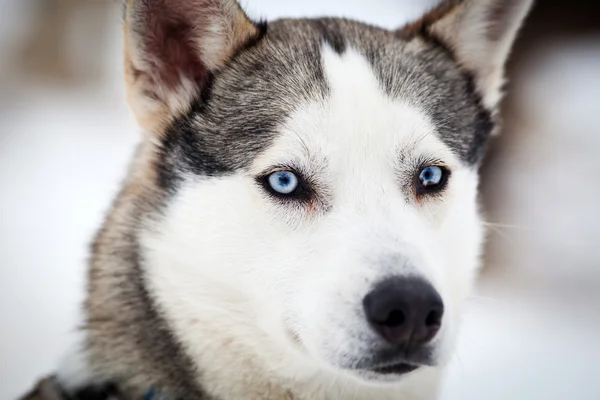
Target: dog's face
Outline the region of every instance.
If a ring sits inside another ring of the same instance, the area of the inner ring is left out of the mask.
[[[477,266],[483,232],[477,209],[477,167],[492,128],[502,77],[502,64],[529,2],[474,1],[456,5],[445,4],[416,23],[394,33],[342,20],[284,20],[265,25],[252,24],[234,2],[212,0],[130,1],[126,16],[128,86],[131,104],[146,134],[149,172],[136,178],[150,180],[156,208],[149,214],[140,235],[148,291],[192,359],[205,364],[218,347],[233,339],[259,358],[265,356],[301,368],[329,370],[364,381],[390,381],[418,367],[440,365],[451,352],[463,303],[470,291]]]

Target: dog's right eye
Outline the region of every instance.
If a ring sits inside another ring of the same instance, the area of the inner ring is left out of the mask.
[[[269,189],[279,195],[291,195],[296,194],[300,187],[300,181],[298,177],[294,172],[287,170],[280,170],[270,173],[266,178],[266,183]]]
[[[264,187],[272,194],[276,196],[291,197],[300,195],[302,191],[302,186],[301,179],[298,174],[290,170],[282,169],[270,173],[262,178]]]
[[[280,166],[278,167],[273,167],[257,177],[256,180],[260,187],[277,200],[283,201],[284,203],[293,202],[310,202],[315,199],[315,193],[312,189],[309,181],[304,178],[302,174],[296,172],[292,167]]]

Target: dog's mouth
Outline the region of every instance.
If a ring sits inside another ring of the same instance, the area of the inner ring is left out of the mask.
[[[404,362],[399,362],[359,369],[355,370],[355,373],[364,380],[372,382],[396,382],[412,372],[420,368],[420,365],[412,364]]]
[[[415,370],[419,368],[419,366],[411,364],[405,363],[398,363],[374,368],[369,371],[371,371],[383,375],[401,375],[406,374]]]
[[[369,379],[390,381],[388,380],[394,380],[401,376],[411,373],[422,367],[429,366],[431,367],[437,364],[431,357],[429,349],[421,354],[414,354],[410,357],[394,352],[381,352],[374,357],[367,361],[359,364],[356,369],[360,375]]]

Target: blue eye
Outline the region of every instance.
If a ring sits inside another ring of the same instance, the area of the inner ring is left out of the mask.
[[[421,190],[425,190],[428,191],[440,189],[443,185],[447,174],[447,170],[439,166],[427,166],[420,171],[419,178],[419,183]]]
[[[277,193],[284,195],[292,194],[299,186],[299,180],[297,175],[290,171],[282,170],[271,173],[267,178],[268,183],[271,189]]]

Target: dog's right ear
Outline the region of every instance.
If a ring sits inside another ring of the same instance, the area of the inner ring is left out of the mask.
[[[193,102],[208,86],[211,73],[219,69],[241,48],[261,36],[261,27],[250,20],[235,0],[127,0],[125,6],[125,74],[128,100],[138,122],[147,134],[160,134],[173,119],[189,110]]]

